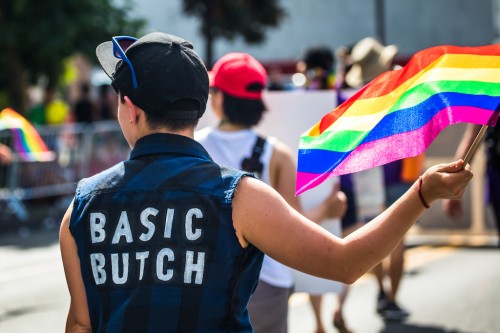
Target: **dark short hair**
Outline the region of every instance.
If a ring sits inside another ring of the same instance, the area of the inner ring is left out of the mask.
[[[259,123],[266,108],[262,100],[260,99],[247,99],[235,97],[221,91],[224,97],[223,106],[225,114],[230,122],[236,124],[247,126],[251,126],[256,125]]]
[[[333,70],[335,63],[335,59],[333,54],[329,47],[322,45],[311,47],[307,49],[303,60],[306,65],[307,69],[320,68],[329,71]]]
[[[144,112],[148,124],[151,129],[163,128],[164,127],[172,131],[176,131],[194,128],[198,125],[199,119],[172,119],[166,114],[159,114]],[[180,100],[175,103],[189,103],[193,101],[189,99],[187,100]],[[121,103],[125,103],[124,96],[120,91],[119,94]],[[185,105],[180,105],[178,106],[185,107]]]

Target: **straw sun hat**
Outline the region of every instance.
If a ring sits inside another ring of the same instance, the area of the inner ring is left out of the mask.
[[[363,86],[380,74],[390,69],[394,57],[398,51],[397,45],[392,45],[384,46],[374,38],[368,37],[358,41],[353,47],[350,56],[353,65],[346,75],[345,80],[352,88],[359,88]]]

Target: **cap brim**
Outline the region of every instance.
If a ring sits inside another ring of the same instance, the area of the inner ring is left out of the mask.
[[[96,51],[96,55],[101,66],[108,76],[112,78],[115,71],[117,64],[121,60],[113,56],[113,45],[111,41],[101,43],[101,44],[97,46]]]

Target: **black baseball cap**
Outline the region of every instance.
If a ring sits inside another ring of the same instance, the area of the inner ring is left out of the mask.
[[[205,111],[208,97],[209,85],[208,73],[203,62],[195,52],[191,43],[179,37],[155,31],[136,40],[128,36],[130,45],[123,51],[129,63],[116,56],[113,41],[104,42],[97,47],[96,54],[101,66],[112,81],[112,85],[124,95],[129,97],[131,101],[149,114],[158,115],[164,115],[172,119],[199,119]],[[136,80],[135,84],[129,62],[131,64]]]

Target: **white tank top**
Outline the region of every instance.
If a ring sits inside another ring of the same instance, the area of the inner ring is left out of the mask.
[[[248,129],[237,131],[223,131],[209,127],[206,127],[195,132],[195,139],[202,144],[216,163],[241,169],[241,164],[244,159],[250,157],[254,146],[259,135],[252,129]],[[276,287],[287,288],[293,287],[293,275],[291,269],[284,265],[265,255],[259,279]],[[266,138],[266,143],[260,158],[263,168],[260,179],[270,185],[270,179],[269,166],[276,142],[276,138]]]

